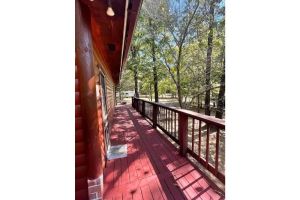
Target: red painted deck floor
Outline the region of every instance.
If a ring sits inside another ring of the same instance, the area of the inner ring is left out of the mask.
[[[111,141],[112,145],[123,144],[127,143],[128,153],[127,157],[108,161],[107,167],[104,171],[104,199],[127,199],[147,200],[188,199],[197,199],[206,200],[225,199],[223,194],[212,182],[205,178],[202,172],[196,168],[185,158],[180,156],[174,146],[164,138],[157,130],[153,129],[149,123],[137,112],[127,104],[122,106],[117,106],[114,115],[114,120],[112,130]]]

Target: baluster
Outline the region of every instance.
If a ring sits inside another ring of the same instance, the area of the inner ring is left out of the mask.
[[[168,124],[169,134],[171,131],[171,110],[169,110],[169,119],[168,117],[169,121],[168,119]]]
[[[192,152],[194,152],[194,123],[195,119],[193,117],[192,122]]]
[[[164,109],[165,108],[161,107],[161,126],[164,127]]]
[[[218,161],[219,153],[219,138],[220,130],[221,129],[217,128],[216,142],[216,146],[215,161],[215,175],[217,175],[218,171],[218,165],[219,159]]]
[[[209,124],[206,123],[207,127],[207,134],[206,149],[206,167],[208,167],[208,162],[209,148]]]
[[[175,136],[174,135],[173,132],[174,134],[173,129],[173,111],[171,111],[171,135]]]
[[[169,126],[169,132],[171,132],[171,110],[169,110],[169,124],[168,122]]]
[[[169,110],[165,109],[166,116],[165,125],[165,130],[167,130],[168,124],[168,111]]]
[[[167,113],[167,132],[171,132],[169,131],[170,125],[169,127],[170,123],[169,125],[170,118],[169,120],[170,116],[170,111],[168,108]]]
[[[174,126],[175,130],[175,136],[177,139],[177,131],[176,128],[177,130],[176,124],[177,126],[177,118],[176,120],[177,116],[176,118],[177,114],[175,111],[174,115],[175,113],[175,126],[174,124],[175,128]]]
[[[152,121],[153,120],[152,116],[153,112],[153,107],[150,107],[149,105],[149,118],[150,116]]]
[[[161,120],[162,122],[162,108],[160,106],[159,110],[159,114],[160,118],[159,124],[162,125]]]
[[[168,132],[168,109],[166,109],[166,129]]]
[[[157,121],[159,125],[160,119],[160,108],[159,106],[158,110]],[[152,108],[152,114],[153,112],[153,106]]]
[[[168,114],[169,110],[167,108],[166,110],[166,117],[167,115],[166,120],[166,129],[168,133],[168,119],[169,121]]]
[[[166,123],[167,117],[167,109],[164,108],[164,115],[165,113],[164,119],[165,117],[164,124],[164,128],[166,131],[166,125],[167,127]]]
[[[198,144],[199,144],[198,149],[198,154],[201,159],[201,122],[199,119],[199,137],[198,135],[199,139]]]

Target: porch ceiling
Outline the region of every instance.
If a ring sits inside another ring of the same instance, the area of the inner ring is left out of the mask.
[[[128,7],[127,12],[126,25],[125,22],[125,14],[126,0],[111,0],[111,5],[115,15],[111,17],[106,14],[106,11],[108,7],[108,1],[104,0],[96,0],[92,1],[88,0],[81,0],[89,7],[91,14],[91,28],[93,41],[96,48],[103,63],[110,71],[112,78],[115,83],[118,83],[121,71],[126,61],[129,48],[133,32],[136,22],[138,12],[142,1],[140,0],[128,0]],[[126,27],[125,35],[123,38],[124,25],[125,23]],[[123,45],[123,39],[124,41],[124,48]]]

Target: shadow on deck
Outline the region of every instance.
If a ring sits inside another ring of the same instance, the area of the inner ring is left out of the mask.
[[[207,200],[224,199],[224,193],[211,182],[199,169],[195,168],[187,158],[180,156],[175,147],[168,141],[144,119],[141,115],[128,105],[116,106],[113,123],[111,137],[111,145],[127,144],[128,157],[108,161],[107,166],[104,171],[104,199],[135,199],[139,200],[178,199],[198,199]]]

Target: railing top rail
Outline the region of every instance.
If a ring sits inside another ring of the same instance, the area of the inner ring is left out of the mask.
[[[172,107],[166,105],[161,103],[153,102],[138,98],[134,97],[132,98],[147,102],[148,103],[162,107],[176,112],[185,114],[199,120],[212,124],[220,128],[225,128],[225,121],[224,119],[220,119],[210,116],[209,116],[192,111],[189,110]]]

